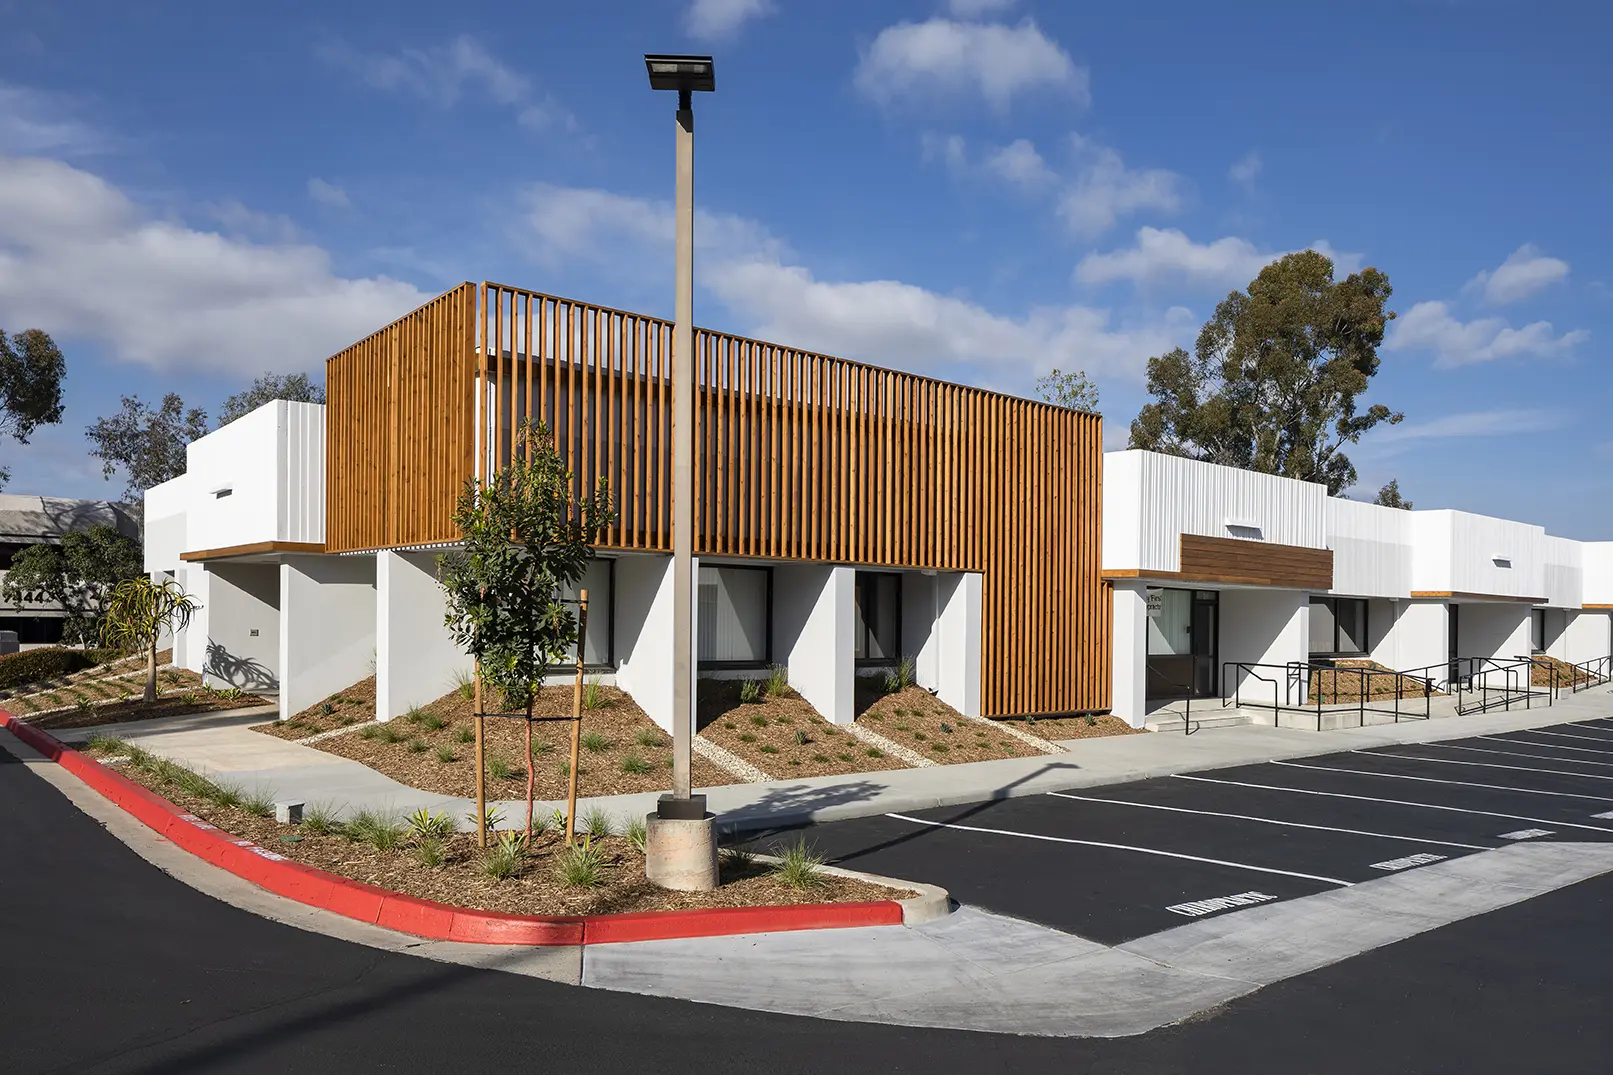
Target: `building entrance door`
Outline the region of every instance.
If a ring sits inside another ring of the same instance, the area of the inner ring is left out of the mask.
[[[1149,700],[1166,700],[1190,697],[1214,697],[1218,690],[1217,668],[1219,625],[1218,592],[1151,587],[1147,590],[1148,610],[1148,638],[1146,692]]]

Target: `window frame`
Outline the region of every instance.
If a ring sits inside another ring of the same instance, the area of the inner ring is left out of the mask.
[[[693,641],[696,654],[696,672],[707,671],[744,671],[766,669],[772,666],[774,649],[774,575],[772,565],[716,563],[700,563],[695,573],[695,584],[698,592],[698,568],[730,570],[759,571],[765,575],[764,596],[764,654],[762,660],[728,661],[703,660],[698,657],[699,640],[698,627]]]
[[[1532,608],[1531,613],[1531,636],[1530,640],[1531,654],[1546,654],[1546,608]]]
[[[584,674],[610,674],[617,670],[615,643],[616,601],[616,557],[597,556],[589,559],[588,564],[602,563],[607,565],[607,584],[609,599],[606,608],[608,623],[605,664],[584,662]],[[551,664],[544,669],[545,675],[551,675],[575,672],[576,664],[569,662],[562,664]],[[590,599],[590,612],[594,611],[597,602]],[[574,599],[561,599],[570,602]]]
[[[1307,606],[1307,616],[1310,616],[1310,605],[1321,604],[1329,606],[1333,625],[1333,637],[1329,648],[1317,648],[1317,639],[1311,638],[1309,656],[1313,658],[1369,658],[1371,652],[1370,637],[1370,603],[1368,599],[1327,595],[1312,595]],[[1339,605],[1346,602],[1357,603],[1361,608],[1360,626],[1363,638],[1361,648],[1357,650],[1342,650],[1339,646],[1341,635]]]
[[[901,659],[903,624],[903,577],[901,572],[856,569],[854,583],[856,590],[854,601],[858,609],[862,608],[862,590],[866,582],[877,593],[878,580],[883,577],[894,580],[896,588],[894,607],[895,615],[895,655],[883,657],[854,657],[854,665],[856,669],[891,668],[899,664]],[[865,617],[858,616],[865,636],[872,634]],[[853,655],[857,652],[859,639],[854,637],[852,641]]]

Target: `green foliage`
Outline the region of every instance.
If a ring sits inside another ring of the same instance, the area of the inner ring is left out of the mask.
[[[584,750],[596,754],[605,752],[612,746],[611,741],[598,732],[587,732],[580,735],[580,744]]]
[[[867,757],[872,758],[881,758],[885,756],[880,749],[869,747],[865,752]]]
[[[751,848],[735,846],[720,849],[719,856],[719,866],[727,868],[741,874],[746,874],[754,872],[758,862],[756,853]]]
[[[884,677],[884,686],[887,694],[894,694],[914,686],[916,679],[915,663],[912,657],[902,656],[891,670],[887,671]]]
[[[419,705],[413,705],[408,708],[403,716],[404,719],[413,724],[419,725],[424,720],[426,715],[424,710]]]
[[[740,686],[739,698],[742,703],[749,704],[759,702],[762,696],[762,683],[754,679],[743,680]]]
[[[445,764],[457,761],[457,755],[448,746],[441,746],[436,749],[435,756],[437,761]]]
[[[615,521],[615,510],[604,478],[590,495],[580,498],[573,492],[573,479],[545,426],[524,421],[515,432],[511,463],[485,483],[468,480],[455,509],[454,522],[461,535],[461,548],[442,557],[440,579],[447,602],[446,622],[460,648],[479,662],[485,681],[508,697],[525,702],[535,695],[547,667],[560,661],[577,642],[577,617],[562,599],[562,591],[580,581],[593,554],[590,543],[601,528]]]
[[[105,644],[146,652],[148,666],[143,700],[150,703],[156,699],[157,688],[156,648],[162,632],[184,628],[201,606],[176,580],[168,579],[156,584],[144,575],[117,583],[108,599],[100,625],[100,633]]]
[[[474,677],[472,673],[462,670],[456,670],[451,678],[453,688],[463,700],[468,702],[474,700]]]
[[[445,844],[442,838],[434,836],[427,836],[418,840],[415,850],[416,859],[423,866],[429,868],[435,868],[442,865],[445,857]]]
[[[427,743],[421,739],[415,738],[408,742],[407,749],[412,753],[425,753],[429,748]]]
[[[1371,267],[1335,283],[1333,261],[1312,249],[1284,256],[1263,268],[1246,292],[1232,291],[1202,328],[1192,354],[1180,348],[1149,360],[1147,378],[1153,402],[1145,405],[1130,427],[1130,446],[1323,484],[1336,496],[1356,481],[1356,469],[1341,449],[1380,423],[1397,424],[1404,416],[1379,403],[1358,411],[1357,400],[1379,368],[1378,350],[1393,314],[1385,308],[1392,290],[1386,275]]]
[[[1036,380],[1036,390],[1039,397],[1046,402],[1068,409],[1096,414],[1099,401],[1098,387],[1081,371],[1064,372],[1056,368]]]
[[[492,880],[505,880],[519,875],[524,869],[527,850],[524,841],[524,834],[512,831],[507,831],[499,834],[495,843],[484,855],[482,865],[484,874]]]
[[[556,865],[556,876],[568,885],[575,887],[596,887],[604,881],[604,872],[608,865],[604,851],[594,846],[591,837],[568,848],[559,855]]]
[[[749,720],[752,725],[759,728],[764,728],[768,726],[769,722],[765,715],[759,713],[757,714],[752,714]]]
[[[360,730],[358,734],[361,739],[369,740],[373,740],[377,738],[381,735],[381,730],[379,726],[373,723],[367,725]]]
[[[168,392],[155,410],[135,396],[122,396],[120,411],[116,415],[100,418],[85,431],[92,444],[91,455],[101,460],[104,477],[109,479],[121,469],[126,477],[125,500],[140,502],[146,489],[186,473],[186,444],[208,433],[208,415],[200,408],[187,408],[179,395]]]
[[[656,767],[653,763],[635,754],[628,754],[621,760],[621,770],[625,773],[632,775],[645,775],[654,771]]]
[[[763,744],[758,747],[759,752],[766,754],[774,754],[778,753],[778,748],[770,744]]]
[[[266,818],[274,816],[275,806],[274,790],[270,788],[259,787],[242,794],[241,806],[249,812],[257,816]]]
[[[811,742],[810,738],[805,730],[796,730],[793,736],[793,740],[796,745],[806,745]]]
[[[63,534],[59,544],[36,544],[17,551],[0,588],[0,595],[6,602],[51,602],[60,605],[66,612],[63,637],[66,642],[90,644],[97,641],[101,628],[101,615],[109,594],[123,581],[144,577],[140,543],[119,533],[114,526],[102,524]]]
[[[475,738],[474,730],[467,726],[458,728],[454,735],[455,741],[462,744],[474,743]]]
[[[953,726],[946,722],[941,722],[939,725],[939,730],[945,734],[953,734],[955,730]]]
[[[305,373],[295,373],[283,376],[266,372],[255,380],[249,388],[226,398],[221,408],[218,423],[220,428],[249,413],[266,403],[276,400],[323,404],[326,398],[323,386],[313,382]]]
[[[662,734],[656,729],[650,728],[642,728],[634,734],[634,742],[641,747],[652,748],[661,746],[664,741]]]
[[[790,692],[787,667],[781,664],[774,664],[769,669],[764,688],[768,697],[776,698],[789,696]]]
[[[304,811],[301,828],[312,835],[330,835],[338,833],[342,827],[335,809],[327,804],[312,804]]]
[[[487,757],[486,764],[486,770],[489,777],[496,780],[505,780],[511,778],[516,771],[510,764],[506,758],[499,754],[492,754]]]
[[[418,840],[430,837],[445,838],[453,834],[454,828],[452,821],[445,813],[430,811],[422,806],[407,817],[408,832],[411,837]]]
[[[803,838],[783,848],[778,856],[779,861],[772,866],[772,874],[781,883],[789,887],[804,890],[820,887],[828,882],[820,868],[824,863],[824,858]]]
[[[627,825],[624,835],[630,846],[641,855],[645,853],[647,844],[647,825],[645,819],[636,818]]]
[[[344,833],[351,841],[368,844],[378,851],[391,851],[401,845],[407,832],[406,826],[394,815],[380,811],[365,809],[355,814],[344,826]]]
[[[1376,505],[1411,511],[1414,503],[1403,498],[1400,492],[1397,479],[1391,479],[1388,483],[1380,488],[1374,501]]]
[[[602,708],[610,704],[605,688],[598,680],[588,680],[584,683],[581,701],[581,705],[584,710],[594,710]]]
[[[430,731],[435,731],[440,730],[448,726],[449,721],[440,715],[433,713],[426,713],[421,722],[423,727]]]
[[[496,829],[504,820],[505,816],[503,810],[498,807],[488,807],[483,817],[483,827],[490,832]],[[466,820],[475,828],[478,819],[475,812],[471,811],[466,814]]]
[[[601,839],[613,835],[616,830],[609,814],[602,809],[596,807],[583,814],[580,819],[582,829],[592,839]]]
[[[26,444],[37,426],[59,424],[63,410],[61,388],[65,372],[65,358],[50,336],[39,329],[28,329],[9,337],[0,329],[0,435],[8,435],[18,442]],[[9,468],[0,467],[0,488],[10,480]]]

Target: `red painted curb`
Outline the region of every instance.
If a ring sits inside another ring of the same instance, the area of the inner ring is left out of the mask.
[[[430,939],[501,945],[561,946],[788,931],[902,924],[902,905],[894,900],[853,903],[724,908],[576,916],[526,916],[456,907],[379,888],[287,859],[279,854],[221,830],[0,708],[0,725],[156,832],[205,861],[286,898],[361,921]]]

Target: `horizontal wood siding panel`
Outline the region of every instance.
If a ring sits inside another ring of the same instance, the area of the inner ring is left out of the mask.
[[[1285,588],[1323,590],[1332,589],[1333,551],[1326,549],[1317,549],[1238,539],[1182,534],[1180,538],[1180,578],[1210,582],[1254,584]]]

